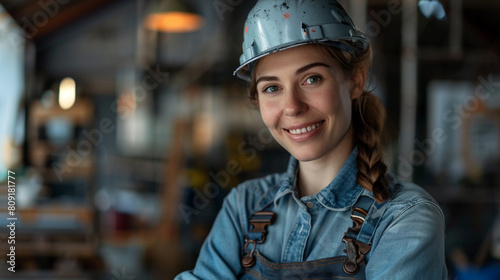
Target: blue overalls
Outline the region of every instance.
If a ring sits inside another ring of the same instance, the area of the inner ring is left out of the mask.
[[[244,249],[246,253],[241,259],[241,263],[244,269],[244,272],[239,279],[250,280],[260,279],[264,280],[279,279],[312,279],[316,280],[323,279],[365,279],[365,269],[366,265],[365,256],[371,249],[371,240],[377,227],[378,223],[384,212],[387,204],[386,202],[378,203],[372,198],[368,196],[361,195],[356,202],[351,213],[351,217],[353,221],[353,227],[349,227],[342,240],[346,245],[346,250],[347,256],[341,256],[316,260],[312,261],[291,263],[275,263],[268,260],[259,254],[258,247],[265,242],[267,233],[266,228],[274,222],[276,215],[270,211],[262,211],[254,213],[249,220],[249,231],[245,239],[245,244]]]

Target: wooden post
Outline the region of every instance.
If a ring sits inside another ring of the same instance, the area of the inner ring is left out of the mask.
[[[411,154],[414,148],[416,128],[417,89],[417,79],[418,73],[417,62],[417,23],[418,13],[417,0],[406,0],[401,3],[403,8],[402,15],[402,46],[401,69],[401,106],[399,155],[403,157],[413,165]],[[405,179],[412,180],[413,171],[401,173],[398,167],[399,175]],[[398,160],[399,164],[401,164],[401,160]]]

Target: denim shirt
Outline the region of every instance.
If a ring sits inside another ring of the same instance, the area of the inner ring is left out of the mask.
[[[228,194],[209,235],[205,241],[194,269],[180,274],[174,279],[237,279],[243,270],[239,260],[243,254],[244,237],[249,230],[248,219],[253,213],[264,209],[276,212],[277,218],[273,225],[268,227],[268,233],[265,243],[257,245],[257,251],[270,261],[280,263],[309,261],[345,255],[345,245],[342,241],[343,235],[353,223],[350,217],[350,212],[359,195],[367,195],[373,197],[372,193],[363,189],[356,181],[356,166],[357,148],[355,148],[346,161],[334,180],[317,194],[300,198],[295,184],[299,162],[291,156],[286,172],[244,182]],[[430,280],[447,278],[444,248],[444,216],[435,200],[419,186],[406,182],[397,182],[390,176],[391,186],[393,193],[372,239],[370,252],[366,256],[366,279],[421,279]]]

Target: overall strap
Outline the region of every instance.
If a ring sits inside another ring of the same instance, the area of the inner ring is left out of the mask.
[[[356,228],[356,225],[360,225],[361,227],[358,232],[352,228],[347,231],[347,237],[353,238],[360,242],[367,244],[371,244],[372,239],[379,222],[385,211],[388,204],[387,201],[377,203],[373,197],[361,194],[354,206],[351,213],[351,218],[354,223],[354,228]]]
[[[351,217],[354,225],[348,229],[344,236],[343,240],[346,244],[346,252],[348,257],[344,264],[343,268],[346,273],[351,275],[356,274],[360,267],[360,263],[364,260],[366,255],[371,250],[371,242],[376,229],[380,220],[384,213],[388,203],[385,201],[381,203],[377,203],[373,197],[364,190],[360,195],[351,212]]]
[[[257,244],[261,244],[265,242],[267,234],[267,226],[272,225],[276,218],[276,213],[269,211],[259,211],[254,213],[253,213],[249,220],[249,224],[250,230],[245,237],[245,243],[244,248],[245,254],[241,260],[241,265],[246,268],[254,266],[256,261],[254,255],[256,248]],[[250,244],[254,245],[251,250],[247,249]]]
[[[276,218],[276,213],[269,211],[260,211],[253,213],[249,220],[249,224],[251,228],[248,234],[245,238],[246,240],[251,239],[255,241],[258,244],[264,243],[267,235],[267,226],[272,225]]]
[[[248,226],[247,231],[244,237],[244,255],[242,256],[240,261],[242,266],[245,268],[249,268],[254,266],[256,261],[255,254],[257,244],[261,244],[265,242],[267,234],[267,227],[271,225],[275,222],[276,217],[275,213],[271,211],[274,207],[272,196],[266,196],[259,201],[254,210],[260,210],[253,213],[248,220]]]

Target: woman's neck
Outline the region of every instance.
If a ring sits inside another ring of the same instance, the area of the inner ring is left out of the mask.
[[[344,137],[348,141],[343,141],[333,150],[321,157],[315,160],[306,162],[299,162],[299,168],[297,181],[300,197],[308,196],[316,194],[329,184],[336,176],[354,148],[352,126]]]

